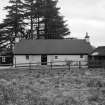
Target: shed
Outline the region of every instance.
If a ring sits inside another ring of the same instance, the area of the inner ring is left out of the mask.
[[[95,63],[94,64],[94,67],[104,67],[105,65],[105,46],[100,46],[98,47],[91,52],[91,62]]]

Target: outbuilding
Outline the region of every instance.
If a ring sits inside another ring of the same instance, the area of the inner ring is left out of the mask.
[[[105,67],[105,46],[100,46],[98,47],[92,51],[91,55],[91,59],[90,62],[93,67]]]
[[[9,50],[5,48],[6,49],[2,49],[2,51],[0,53],[0,66],[10,66],[11,65],[12,67],[13,63],[13,53]]]

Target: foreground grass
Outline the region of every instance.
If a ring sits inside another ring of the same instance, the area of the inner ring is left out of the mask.
[[[104,69],[94,69],[88,70],[84,69],[76,70],[76,69],[71,71],[65,70],[54,70],[50,71],[46,70],[23,70],[14,69],[10,70],[1,70],[0,73],[0,105],[105,105],[105,73]]]

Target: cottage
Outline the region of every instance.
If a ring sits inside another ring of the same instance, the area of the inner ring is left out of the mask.
[[[64,65],[65,63],[65,61],[81,61],[86,62],[88,61],[88,57],[90,53],[93,49],[89,42],[87,41],[89,40],[82,39],[84,40],[76,39],[63,39],[65,40],[60,39],[46,40],[41,39],[39,40],[22,40],[18,43],[15,45],[14,50],[14,63],[15,65],[21,63],[38,63],[39,61],[40,65],[46,65],[50,64],[47,62],[53,62],[54,65]],[[63,62],[60,62],[61,61]]]

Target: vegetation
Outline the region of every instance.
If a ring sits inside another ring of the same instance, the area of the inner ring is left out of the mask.
[[[13,46],[16,37],[22,37],[24,33],[23,31],[24,29],[23,25],[24,27],[23,16],[23,12],[22,10],[23,8],[21,0],[10,0],[9,4],[10,3],[11,5],[10,6],[6,6],[5,8],[8,12],[8,15],[6,15],[6,19],[4,19],[4,21],[0,26],[1,26],[0,28],[1,42],[0,44],[4,47],[3,44],[4,44],[12,49],[12,44]]]
[[[1,70],[0,75],[0,105],[45,105],[104,105],[105,103],[105,73],[104,69],[100,74],[100,69],[90,70],[92,71],[85,69],[73,69],[72,74],[70,71],[66,70],[54,70],[50,71],[44,70],[29,70],[12,69],[8,70]]]
[[[4,47],[6,46],[11,48],[12,50],[14,43],[16,37],[17,39],[17,37],[21,39],[21,38],[30,39],[38,39],[42,38],[47,39],[62,39],[64,36],[69,34],[70,33],[68,28],[67,27],[63,18],[64,17],[60,15],[59,10],[60,8],[57,7],[58,0],[10,0],[10,5],[5,7],[5,8],[8,12],[8,14],[4,20],[5,21],[1,24],[0,25],[0,39],[1,37],[0,47]]]

